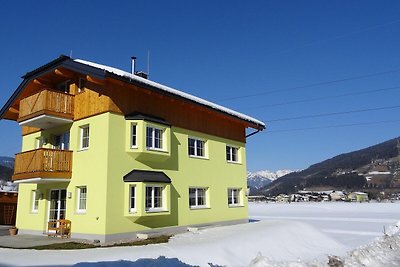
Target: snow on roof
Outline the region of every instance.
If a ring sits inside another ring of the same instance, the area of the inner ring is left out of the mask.
[[[156,88],[175,95],[191,100],[200,104],[204,105],[231,115],[239,118],[265,127],[265,124],[261,121],[246,115],[224,107],[219,105],[203,99],[181,91],[158,83],[138,76],[122,70],[112,67],[84,60],[78,59],[74,59],[74,61],[83,64],[98,68],[122,77],[129,78]]]

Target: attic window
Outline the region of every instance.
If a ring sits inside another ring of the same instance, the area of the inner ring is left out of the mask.
[[[78,93],[79,93],[83,92],[85,88],[86,80],[82,78],[79,79],[78,88]]]
[[[57,90],[60,91],[64,92],[65,93],[69,93],[69,80],[58,84],[57,86]]]

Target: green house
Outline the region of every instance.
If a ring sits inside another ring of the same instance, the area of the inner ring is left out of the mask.
[[[128,72],[87,61],[62,56],[26,74],[22,82],[0,111],[1,119],[14,120],[22,126],[22,152],[16,154],[13,181],[19,184],[18,208],[16,224],[20,234],[48,234],[48,223],[63,219],[71,220],[72,237],[99,240],[105,242],[131,238],[146,231],[181,228],[194,225],[225,224],[245,222],[248,216],[246,189],[246,128],[250,128],[250,134],[263,130],[265,126],[263,122],[205,100],[149,80],[143,73]]]

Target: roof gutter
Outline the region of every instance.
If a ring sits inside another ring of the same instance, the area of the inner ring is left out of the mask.
[[[245,136],[247,138],[252,136],[260,132],[262,130],[259,129]]]

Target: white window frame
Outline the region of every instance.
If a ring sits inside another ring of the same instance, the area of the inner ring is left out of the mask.
[[[136,185],[131,185],[129,188],[129,212],[131,213],[135,213],[136,211],[136,205],[137,194]],[[134,194],[131,193],[133,192]],[[133,208],[132,206],[133,203]]]
[[[228,206],[232,207],[237,206],[242,206],[242,189],[240,188],[228,188]],[[237,202],[235,202],[235,193],[233,192],[237,192]]]
[[[240,163],[239,153],[240,149],[239,147],[234,146],[230,145],[226,145],[226,161],[230,163]],[[233,150],[236,150],[236,160],[233,160]],[[229,152],[227,151],[229,148]]]
[[[192,209],[200,209],[207,208],[209,207],[208,202],[208,188],[206,187],[189,187],[189,208]],[[199,192],[200,190],[204,190],[204,194],[203,199],[204,197],[204,204],[202,204],[200,205],[198,201],[199,199]],[[191,190],[195,190],[195,201],[194,205],[191,205],[190,200],[191,197],[190,192]]]
[[[78,91],[76,92],[80,93],[84,92],[86,81],[85,79],[81,78],[79,78],[78,85]]]
[[[207,150],[206,145],[207,147],[207,142],[206,140],[194,137],[190,137],[189,135],[188,140],[188,153],[189,157],[199,158],[203,158],[203,159],[207,158]],[[199,142],[202,142],[203,144],[203,155],[198,155],[197,147]],[[190,140],[194,140],[194,154],[190,154],[190,148],[189,150],[190,144]]]
[[[35,138],[35,148],[37,149],[42,148],[44,144],[44,140],[43,136],[42,136]]]
[[[165,195],[164,191],[165,187],[161,185],[147,185],[145,188],[145,208],[146,212],[158,212],[165,211]],[[155,192],[154,188],[157,188],[161,188],[161,207],[155,207]],[[151,188],[151,207],[147,207],[147,188]]]
[[[130,144],[131,148],[137,148],[138,146],[137,142],[138,142],[137,132],[138,134],[137,127],[137,123],[131,123],[130,132]],[[134,134],[134,130],[135,128],[135,132]],[[147,136],[146,137],[147,139]]]
[[[164,143],[165,138],[164,133],[165,135],[165,129],[160,127],[158,127],[151,125],[147,125],[146,128],[146,147],[149,151],[150,150],[164,151],[165,144]],[[160,148],[156,147],[156,130],[161,131],[161,146]],[[151,143],[152,144],[148,145],[147,139],[148,141],[148,129],[151,129]]]
[[[32,213],[38,213],[39,207],[40,192],[37,190],[32,190],[31,199],[32,203],[31,210]]]
[[[79,126],[80,136],[80,150],[85,150],[89,149],[90,145],[90,128],[88,123],[87,125]],[[85,129],[88,129],[88,133],[87,137],[84,137],[84,133]],[[87,146],[84,146],[84,138],[87,139]]]
[[[76,212],[79,213],[86,213],[87,209],[87,186],[79,186],[76,191],[77,193],[77,207]],[[81,207],[81,200],[82,200],[84,199],[84,208]],[[83,189],[85,189],[84,198],[81,197],[84,195],[82,193]]]

